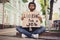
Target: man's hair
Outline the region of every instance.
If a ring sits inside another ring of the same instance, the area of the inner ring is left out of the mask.
[[[34,4],[35,9],[36,8],[36,4],[34,2],[30,2],[28,6],[29,8],[30,6],[30,4]]]

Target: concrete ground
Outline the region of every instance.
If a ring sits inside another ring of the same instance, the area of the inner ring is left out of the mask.
[[[60,37],[56,37],[46,36],[40,36],[40,38],[39,39],[27,38],[21,38],[16,36],[16,32],[17,32],[15,28],[10,28],[6,29],[0,29],[0,40],[60,40]]]

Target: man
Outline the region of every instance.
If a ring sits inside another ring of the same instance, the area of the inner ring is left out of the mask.
[[[41,27],[40,24],[42,21],[42,19],[40,15],[39,16],[39,12],[35,11],[36,7],[36,4],[34,2],[30,2],[28,6],[28,7],[30,11],[28,12],[24,12],[21,18],[21,19],[23,22],[22,21],[22,26],[20,26],[16,27],[17,31],[24,34],[28,37],[33,37],[34,39],[34,35],[39,34],[40,34],[45,31],[45,29],[42,25]],[[24,20],[25,20],[25,21],[24,22]],[[26,25],[25,26],[25,24],[26,24]],[[24,27],[23,28],[23,26],[24,26]],[[38,26],[39,26],[39,27],[38,28]]]

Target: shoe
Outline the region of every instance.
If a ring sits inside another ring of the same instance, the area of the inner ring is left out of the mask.
[[[26,35],[22,34],[22,37],[24,38],[28,37]]]
[[[39,35],[37,34],[32,34],[32,37],[35,38],[39,38]]]

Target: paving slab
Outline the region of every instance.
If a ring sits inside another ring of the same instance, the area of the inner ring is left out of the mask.
[[[8,29],[1,29],[0,32],[0,40],[60,40],[60,37],[56,37],[48,36],[40,36],[39,39],[27,38],[21,38],[16,36],[16,32],[17,32],[15,28],[12,28]]]

